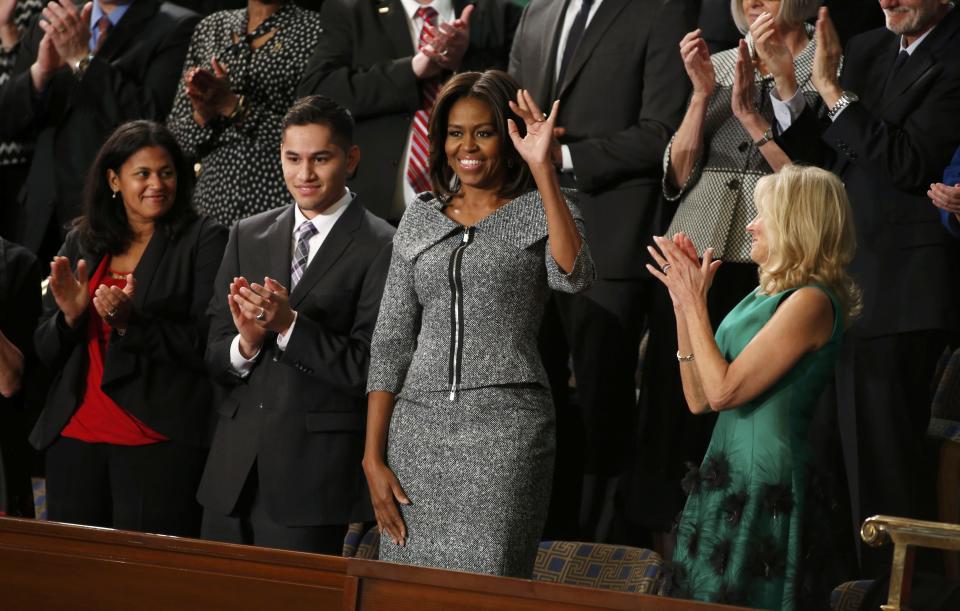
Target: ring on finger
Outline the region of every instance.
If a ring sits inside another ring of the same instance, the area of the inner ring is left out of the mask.
[[[256,320],[262,322],[266,320],[266,318],[265,309],[261,307],[258,314],[256,316]]]
[[[115,318],[117,314],[118,313],[116,309],[114,309],[107,312],[106,317],[111,320]]]
[[[665,263],[661,268],[662,271],[665,275],[668,271],[668,270],[671,266],[671,264],[669,263]]]

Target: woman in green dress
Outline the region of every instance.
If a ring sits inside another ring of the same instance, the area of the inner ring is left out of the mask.
[[[760,179],[754,194],[758,215],[746,228],[752,238],[751,257],[759,266],[759,286],[726,316],[714,336],[707,312],[706,295],[719,264],[708,247],[701,262],[690,239],[680,233],[671,240],[655,236],[656,249],[649,248],[658,268],[648,265],[650,272],[668,287],[676,314],[679,363],[686,402],[693,413],[720,412],[705,458],[699,468],[693,467],[682,483],[689,496],[679,522],[674,560],[674,594],[702,600],[733,603],[768,609],[796,609],[801,557],[801,529],[809,453],[807,432],[814,404],[832,372],[844,327],[859,308],[859,291],[845,270],[856,248],[850,208],[842,183],[835,175],[821,169],[788,165],[778,173]]]

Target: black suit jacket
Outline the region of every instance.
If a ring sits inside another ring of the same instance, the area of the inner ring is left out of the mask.
[[[191,11],[155,0],[136,0],[104,41],[103,46],[79,83],[66,66],[57,72],[40,96],[33,88],[28,68],[35,60],[43,33],[35,20],[22,37],[13,77],[0,90],[0,139],[37,140],[25,187],[20,196],[21,214],[18,241],[36,253],[53,218],[63,234],[67,223],[80,213],[80,202],[84,179],[100,147],[116,127],[130,119],[164,120],[171,107],[190,37],[199,17]]]
[[[219,514],[231,514],[255,460],[260,492],[272,519],[290,526],[337,524],[370,519],[372,515],[361,466],[366,418],[366,384],[370,344],[389,264],[394,228],[370,213],[355,199],[336,223],[290,296],[291,307],[299,314],[285,351],[276,348],[276,334],[269,333],[251,373],[243,379],[235,374],[230,362],[230,346],[237,333],[227,303],[229,284],[236,275],[258,282],[268,275],[289,287],[294,211],[292,204],[238,221],[232,229],[210,306],[211,326],[206,358],[213,375],[229,389],[218,409],[220,415],[197,500]]]
[[[304,73],[298,95],[325,94],[349,108],[357,122],[355,139],[363,154],[359,169],[351,184],[363,197],[370,210],[383,218],[397,221],[403,212],[394,208],[398,171],[405,152],[413,114],[421,108],[420,89],[411,67],[414,50],[401,0],[328,0],[321,10],[324,32]],[[460,70],[505,69],[520,11],[510,0],[477,0],[470,22],[470,44]],[[454,12],[459,16],[469,1],[453,0]]]
[[[203,358],[207,334],[206,308],[210,300],[214,277],[226,243],[226,228],[201,216],[190,223],[173,238],[160,228],[154,234],[133,273],[137,282],[132,313],[125,335],[111,333],[104,359],[104,372],[101,387],[110,398],[152,429],[176,441],[197,446],[205,446],[212,390]],[[41,321],[34,335],[35,348],[40,359],[53,373],[53,381],[42,412],[29,439],[37,449],[43,449],[55,440],[82,400],[89,363],[87,347],[87,316],[82,317],[74,329],[68,328],[50,290],[44,295]],[[92,276],[105,255],[86,251],[81,245],[77,231],[71,231],[59,253],[69,258],[74,270],[80,259],[84,259]]]
[[[778,140],[792,158],[812,162],[837,172],[844,181],[853,209],[857,232],[857,253],[850,270],[864,292],[864,313],[852,330],[866,337],[921,330],[956,328],[960,309],[958,248],[940,222],[938,211],[925,195],[931,183],[938,182],[960,140],[960,10],[954,8],[927,37],[893,79],[888,79],[900,47],[900,37],[883,28],[852,38],[846,50],[841,86],[859,95],[861,100],[848,106],[832,124],[827,120],[821,123],[809,108]]]
[[[510,71],[546,110],[554,98],[560,99],[559,124],[568,130],[561,142],[570,146],[576,188],[583,194],[579,201],[598,275],[603,278],[634,278],[644,275],[645,246],[667,219],[659,219],[661,196],[660,184],[665,147],[682,118],[689,88],[677,44],[690,27],[685,0],[604,0],[588,26],[566,72],[565,83],[554,83],[558,39],[567,3],[557,0],[533,0],[524,12],[511,53]]]

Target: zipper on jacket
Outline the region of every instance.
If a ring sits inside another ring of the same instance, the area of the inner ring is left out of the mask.
[[[451,292],[451,341],[449,359],[449,385],[450,393],[449,400],[454,401],[460,385],[463,335],[463,297],[461,272],[462,254],[465,248],[471,243],[473,236],[473,227],[466,227],[463,233],[461,242],[451,254],[448,273]]]

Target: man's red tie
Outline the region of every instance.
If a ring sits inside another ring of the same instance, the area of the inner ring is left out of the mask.
[[[413,119],[411,145],[408,157],[406,176],[414,191],[418,193],[430,190],[429,167],[429,142],[428,127],[433,106],[441,84],[441,78],[433,78],[421,81],[421,109],[416,112]],[[438,15],[437,11],[432,7],[420,7],[416,12],[416,16],[423,20],[423,26],[420,31],[418,50],[429,44],[432,38],[426,26],[436,27]]]
[[[103,45],[109,30],[112,24],[107,16],[102,16],[98,21],[96,25],[98,30],[98,36],[93,51],[94,56],[99,52]]]

